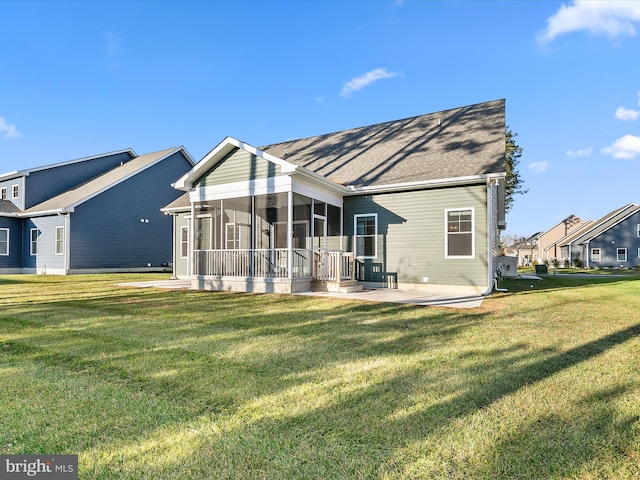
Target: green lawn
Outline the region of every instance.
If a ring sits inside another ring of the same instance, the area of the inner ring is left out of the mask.
[[[546,277],[541,281],[512,280],[500,283],[510,291],[487,298],[480,309],[466,310],[381,304],[309,297],[120,288],[111,286],[118,281],[163,278],[149,275],[35,276],[0,276],[0,454],[79,454],[81,479],[481,479],[640,478],[640,277]]]

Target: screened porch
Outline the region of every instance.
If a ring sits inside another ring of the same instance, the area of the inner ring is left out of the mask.
[[[237,198],[219,199],[192,203],[192,230],[190,239],[186,230],[182,237],[182,250],[192,249],[191,275],[197,277],[232,277],[236,278],[298,280],[339,282],[354,279],[354,253],[342,252],[342,207],[291,192],[283,192]]]

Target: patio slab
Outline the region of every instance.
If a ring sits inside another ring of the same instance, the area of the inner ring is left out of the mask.
[[[426,306],[438,306],[456,308],[476,308],[482,305],[484,296],[474,293],[462,293],[458,291],[449,291],[440,289],[426,290],[375,289],[365,289],[359,292],[346,293],[328,292],[309,292],[297,293],[297,295],[340,298],[374,302],[382,302],[419,305]],[[189,289],[191,285],[190,280],[161,280],[155,281],[119,283],[115,286],[127,287],[177,289]]]

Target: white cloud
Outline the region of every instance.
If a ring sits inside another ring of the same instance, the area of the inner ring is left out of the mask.
[[[0,133],[4,133],[4,138],[10,139],[11,138],[17,138],[23,135],[17,130],[15,126],[7,123],[4,117],[0,117]]]
[[[640,154],[640,137],[628,134],[618,139],[610,146],[602,149],[602,153],[613,156],[613,158],[624,159],[633,159]]]
[[[592,34],[605,34],[612,38],[623,35],[636,36],[636,29],[633,24],[640,21],[640,2],[627,0],[575,0],[567,6],[563,4],[559,11],[548,19],[546,28],[537,38],[542,43],[551,42],[557,37],[563,34],[585,30]]]
[[[341,97],[346,97],[350,96],[352,92],[361,90],[363,88],[381,79],[394,77],[399,74],[396,72],[389,72],[384,68],[379,68],[366,73],[349,81],[344,85],[340,94]]]
[[[567,151],[567,155],[572,157],[576,157],[587,156],[591,154],[593,149],[591,148],[593,147],[588,147],[583,149],[579,149],[574,151],[571,150]]]
[[[615,117],[620,120],[635,120],[639,118],[640,116],[640,111],[630,109],[626,109],[622,107],[620,107],[616,110],[615,115]]]
[[[536,173],[540,173],[545,172],[548,168],[549,165],[547,161],[541,161],[539,162],[534,162],[529,164],[528,167],[531,170]]]

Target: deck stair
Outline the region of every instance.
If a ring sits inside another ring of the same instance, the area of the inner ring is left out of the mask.
[[[317,292],[327,292],[350,293],[359,292],[363,290],[363,286],[357,284],[356,280],[348,280],[339,282],[331,281],[316,281],[312,282],[312,291]]]

